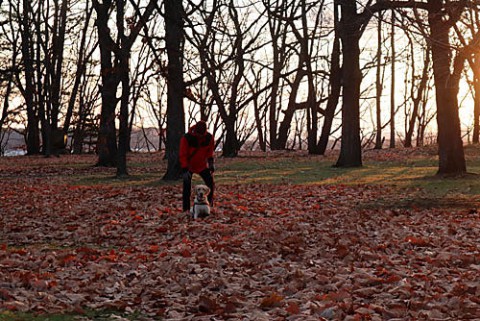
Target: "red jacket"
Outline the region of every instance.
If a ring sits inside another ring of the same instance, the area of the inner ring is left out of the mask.
[[[213,158],[214,152],[214,137],[208,132],[204,135],[196,134],[193,125],[186,134],[181,138],[179,156],[180,164],[182,168],[186,168],[193,173],[200,173],[208,167],[208,159]]]

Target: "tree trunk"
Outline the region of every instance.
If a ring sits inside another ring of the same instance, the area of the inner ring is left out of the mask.
[[[276,7],[267,11],[269,24],[268,22],[270,35],[272,39],[273,62],[272,63],[272,80],[269,105],[268,110],[268,122],[270,149],[275,150],[283,149],[286,147],[281,145],[278,141],[277,135],[279,103],[279,94],[282,68],[284,67],[286,56],[286,35],[287,33],[284,29],[284,25],[277,20],[274,12],[280,12],[284,9],[281,4],[275,2]]]
[[[330,92],[325,110],[324,121],[320,138],[319,137],[318,150],[319,154],[324,155],[326,151],[336,110],[341,92],[342,84],[342,69],[340,63],[340,43],[338,25],[339,24],[338,9],[337,4],[334,8],[334,15],[335,33],[330,63],[331,68],[329,78]]]
[[[258,95],[253,101],[253,107],[254,117],[257,133],[257,137],[260,150],[264,152],[266,151],[266,140],[264,128],[266,128],[265,124],[266,120],[266,114],[268,107],[264,107],[263,114],[262,111],[262,107],[259,106]],[[258,91],[258,87],[257,87],[260,83],[261,77],[261,73],[256,73],[252,68],[251,72],[256,76],[251,79],[246,79],[250,90],[253,92]]]
[[[230,0],[229,7],[229,13],[235,28],[235,35],[234,48],[236,72],[231,84],[230,95],[230,99],[228,106],[229,111],[228,114],[224,111],[219,112],[225,124],[225,138],[222,155],[226,157],[237,157],[240,149],[240,144],[236,127],[238,111],[238,107],[237,103],[240,83],[244,76],[245,68],[243,40],[243,36],[237,10],[234,5],[233,0]],[[219,104],[218,108],[224,108],[224,105]]]
[[[36,72],[36,101],[38,108],[38,114],[41,126],[42,148],[43,154],[48,158],[52,152],[52,127],[51,123],[52,115],[52,102],[46,99],[50,93],[51,83],[51,77],[53,74],[52,62],[50,57],[42,61],[42,50],[45,56],[47,56],[47,51],[45,48],[48,44],[49,32],[50,34],[49,28],[42,29],[42,23],[44,22],[42,18],[42,13],[44,9],[45,2],[41,2],[40,6],[37,10],[37,16],[35,22],[36,39],[35,43],[36,47],[32,52],[34,52],[36,56],[36,64],[35,68]],[[45,35],[45,43],[41,36]],[[45,69],[46,74],[44,75],[43,69]],[[46,6],[49,6],[49,2],[47,2]],[[54,20],[55,24],[57,23],[55,18]]]
[[[58,127],[58,121],[61,105],[61,91],[63,62],[64,58],[65,38],[65,33],[67,21],[68,0],[63,0],[60,8],[58,8],[58,0],[55,0],[55,12],[56,26],[53,31],[52,45],[53,49],[51,61],[51,87],[49,87],[51,104],[50,120],[51,128],[54,132]]]
[[[396,92],[395,91],[395,62],[396,58],[395,41],[395,11],[391,9],[391,48],[392,52],[391,59],[391,82],[390,105],[390,141],[389,148],[396,148],[396,137],[395,133],[396,129],[395,122],[395,116],[396,112],[395,99]]]
[[[118,64],[117,69],[116,67],[119,76],[119,80],[122,86],[122,91],[120,103],[119,128],[118,140],[117,171],[116,176],[120,178],[123,177],[128,176],[126,155],[128,150],[128,145],[129,141],[128,136],[129,133],[128,128],[128,112],[130,88],[129,69],[129,59],[130,51],[124,31],[124,22],[125,18],[124,5],[125,4],[124,0],[116,0],[117,12],[117,30],[121,45],[116,55],[116,60]]]
[[[474,107],[473,130],[473,134],[472,141],[475,145],[479,143],[480,129],[480,81],[479,77],[480,65],[480,55],[476,54],[473,59],[474,67],[477,72],[474,72],[473,87],[474,91]]]
[[[79,55],[77,59],[74,84],[73,83],[71,94],[68,101],[67,110],[64,123],[63,128],[64,133],[67,134],[70,127],[72,117],[74,108],[77,100],[77,97],[81,83],[82,77],[85,75],[86,63],[90,57],[93,52],[91,50],[88,54],[84,52],[86,48],[87,35],[91,17],[93,12],[93,7],[89,7],[89,2],[87,1],[85,10],[86,14],[84,26],[82,30],[82,34],[80,42],[80,46]],[[78,116],[81,116],[80,112]]]
[[[439,154],[439,168],[437,174],[445,175],[458,174],[462,174],[466,172],[466,166],[458,110],[458,88],[461,69],[459,65],[463,65],[463,58],[456,56],[454,75],[450,73],[451,57],[451,50],[449,46],[449,39],[450,21],[443,22],[443,7],[440,1],[430,0],[429,18],[428,18],[432,40],[431,44],[437,107],[437,115]]]
[[[32,42],[31,25],[30,20],[31,8],[29,0],[23,0],[23,7],[22,28],[21,34],[22,38],[22,53],[24,65],[25,81],[25,91],[24,95],[27,112],[27,132],[26,139],[27,155],[33,155],[41,153],[40,152],[39,119],[38,120],[37,110],[34,103],[34,70],[32,52],[31,48]]]
[[[309,154],[319,154],[317,141],[318,131],[318,121],[319,105],[316,100],[316,89],[313,69],[311,61],[313,60],[310,53],[310,47],[309,45],[310,37],[317,37],[309,31],[307,19],[311,18],[307,16],[306,1],[302,0],[301,3],[301,10],[302,32],[295,32],[300,43],[301,51],[300,50],[301,60],[304,62],[307,72],[308,93],[307,98],[307,108],[306,112],[307,116],[307,146]]]
[[[431,54],[430,50],[428,49],[425,54],[426,55],[424,64],[423,69],[422,75],[419,86],[415,95],[414,96],[413,89],[412,90],[413,108],[412,113],[408,122],[408,128],[405,135],[404,147],[408,148],[412,148],[413,135],[415,127],[415,123],[419,116],[420,105],[423,103],[423,98],[427,89],[427,85],[429,77],[430,68],[431,68],[430,64]],[[413,55],[412,54],[412,59],[415,59]]]
[[[235,129],[235,118],[231,117],[226,118],[228,119],[224,119],[225,129],[225,138],[222,155],[225,157],[234,157],[238,156],[239,146],[239,144]]]
[[[276,144],[275,149],[285,149],[287,145],[288,136],[290,132],[292,120],[294,115],[297,110],[297,105],[296,100],[305,72],[302,68],[301,60],[298,65],[298,70],[296,73],[295,78],[291,86],[291,91],[289,97],[287,108],[284,112],[284,117],[279,127],[278,132],[278,136],[276,140]]]
[[[382,12],[379,12],[378,24],[377,29],[377,51],[376,82],[376,132],[375,149],[382,149],[383,142],[382,135],[382,128],[381,109],[381,105],[382,85],[383,87],[381,76],[381,66],[382,52],[381,48],[382,44],[382,22],[383,16]]]
[[[115,118],[115,112],[117,101],[116,94],[118,82],[118,77],[112,62],[112,47],[108,24],[108,17],[110,8],[112,4],[111,1],[105,1],[102,5],[95,1],[94,7],[97,13],[97,18],[96,22],[98,33],[98,38],[100,50],[102,84],[100,88],[102,104],[100,119],[100,126],[98,136],[97,146],[98,160],[96,166],[116,167],[117,162],[117,148]]]
[[[166,39],[166,46],[168,58],[168,69],[167,82],[168,86],[167,103],[167,144],[166,148],[167,170],[163,178],[165,180],[175,180],[180,177],[181,171],[179,160],[179,150],[180,140],[184,133],[185,127],[183,98],[185,89],[183,77],[183,17],[183,8],[182,1],[174,0],[165,0],[165,17]]]
[[[359,103],[360,95],[360,88],[362,77],[359,61],[360,54],[359,41],[361,35],[360,26],[356,21],[357,15],[357,5],[355,0],[346,0],[341,2],[340,36],[343,48],[343,66],[348,66],[348,68],[343,68],[343,91],[342,124],[342,137],[340,154],[335,166],[338,167],[358,167],[362,166],[362,159],[360,133],[360,107]]]

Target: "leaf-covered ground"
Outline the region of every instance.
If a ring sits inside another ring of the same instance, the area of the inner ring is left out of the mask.
[[[133,179],[124,181],[113,179],[114,170],[91,167],[95,160],[92,156],[51,158],[0,158],[0,317],[23,312],[44,313],[74,313],[80,317],[87,311],[113,310],[144,320],[480,320],[480,212],[476,210],[477,196],[461,194],[462,202],[454,202],[458,197],[438,199],[434,202],[421,202],[429,193],[417,188],[405,188],[390,184],[346,184],[318,182],[298,183],[286,176],[276,183],[262,183],[265,177],[227,173],[233,168],[256,166],[267,171],[270,164],[288,161],[284,155],[271,159],[246,157],[236,160],[219,160],[217,203],[212,216],[195,222],[181,212],[181,183],[165,184],[159,182],[164,169],[160,155],[141,155],[130,161]],[[313,160],[304,155],[291,161],[298,166],[306,166]],[[384,154],[375,154],[373,162],[388,161]]]

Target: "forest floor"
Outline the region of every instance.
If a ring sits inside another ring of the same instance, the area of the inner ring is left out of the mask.
[[[458,320],[480,320],[480,176],[480,148],[468,146],[466,150],[469,174],[462,177],[442,178],[435,176],[438,164],[434,148],[365,151],[363,168],[340,169],[332,167],[337,155],[309,156],[302,152],[243,153],[236,159],[217,158],[217,184],[216,205],[210,217],[194,221],[181,212],[181,182],[164,182],[165,162],[160,154],[129,154],[129,179],[114,179],[115,169],[94,167],[96,156],[24,157],[0,158],[0,321],[109,320]]]

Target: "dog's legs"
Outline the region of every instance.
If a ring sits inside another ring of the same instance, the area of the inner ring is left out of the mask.
[[[208,196],[209,205],[212,207],[214,206],[214,202],[215,184],[214,179],[212,173],[209,171],[211,170],[206,169],[200,173],[201,178],[203,179],[206,185],[210,188],[210,192]]]
[[[193,219],[197,219],[198,218],[198,214],[195,208],[196,204],[195,206],[195,202],[194,205],[192,207],[190,213],[191,211],[191,216]]]

